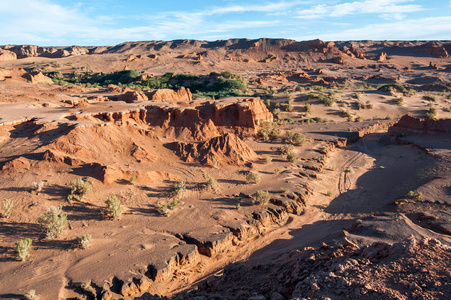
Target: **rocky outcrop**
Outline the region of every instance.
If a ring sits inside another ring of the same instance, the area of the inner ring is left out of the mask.
[[[140,90],[133,90],[135,91],[130,91],[126,92],[123,96],[123,100],[127,103],[132,103],[137,102],[148,101],[148,97]]]
[[[173,181],[178,179],[174,176],[168,173],[157,171],[135,171],[123,170],[122,168],[110,166],[102,165],[97,163],[93,163],[89,168],[94,176],[101,181],[106,184],[111,184],[119,182],[128,182],[132,176],[133,177],[137,178],[137,183],[143,183],[162,182],[168,180]]]
[[[410,134],[444,134],[442,133],[451,134],[451,119],[441,119],[437,120],[417,118],[405,115],[395,124],[389,128],[388,133],[392,136]]]
[[[180,89],[176,91],[169,89],[159,89],[155,91],[151,92],[147,94],[149,100],[156,101],[192,101],[193,99],[192,93],[191,93],[189,89],[182,87]]]
[[[24,74],[22,77],[26,79],[28,81],[32,83],[49,84],[53,84],[53,83],[52,79],[44,75],[41,72],[33,71],[32,72]]]
[[[239,138],[235,134],[228,133],[219,137],[215,137],[207,141],[195,144],[196,143],[175,143],[169,146],[176,151],[174,152],[187,162],[198,162],[209,165],[243,165],[247,162],[256,160],[258,155]]]
[[[387,60],[387,53],[381,52],[377,55],[376,60],[379,62],[383,62]]]
[[[0,61],[4,61],[15,60],[17,59],[17,54],[11,51],[5,50],[0,49]]]

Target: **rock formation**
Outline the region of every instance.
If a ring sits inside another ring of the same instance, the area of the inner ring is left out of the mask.
[[[220,165],[242,165],[247,162],[253,161],[257,159],[257,154],[250,148],[238,137],[234,134],[228,133],[227,134],[213,138],[207,141],[195,144],[193,143],[176,143],[169,146],[175,150],[175,153],[187,162],[199,162],[203,164],[219,166]]]
[[[189,101],[193,100],[193,97],[189,89],[182,87],[180,89],[176,91],[169,89],[159,89],[153,92],[147,94],[149,100],[158,101]]]

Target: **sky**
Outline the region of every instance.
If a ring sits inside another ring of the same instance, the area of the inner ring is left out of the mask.
[[[84,46],[113,45],[128,41],[173,40],[179,39],[218,40],[233,38],[283,38],[299,40],[321,39],[327,41],[362,40],[451,40],[451,0],[350,0],[306,1],[275,0],[271,1],[261,0],[252,1],[244,0],[210,0],[206,1],[194,0],[157,1],[145,0],[81,0],[77,1],[63,0],[0,0],[0,45],[13,44],[33,44],[43,46],[61,46],[80,45]]]

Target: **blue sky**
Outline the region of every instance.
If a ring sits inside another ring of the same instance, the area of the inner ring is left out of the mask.
[[[61,0],[0,0],[0,44],[35,44],[44,46],[87,45],[113,45],[126,41],[189,39],[212,40],[235,38],[286,38],[298,40],[305,40],[318,38],[329,41],[346,40],[451,40],[451,0],[338,0],[320,1],[261,0],[253,1],[241,0],[178,1],[112,0],[81,0],[77,1]]]

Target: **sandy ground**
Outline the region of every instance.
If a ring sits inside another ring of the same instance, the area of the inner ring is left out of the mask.
[[[223,131],[242,132],[241,138],[258,156],[250,164],[222,165],[218,168],[181,160],[167,144],[181,141],[196,142],[186,135],[131,118],[109,123],[92,116],[131,112],[149,105],[180,107],[187,104],[89,100],[86,106],[71,105],[67,102],[109,95],[104,89],[83,88],[29,83],[17,77],[0,81],[0,164],[1,170],[0,197],[14,200],[14,210],[10,219],[0,218],[0,299],[18,299],[28,290],[35,289],[45,299],[72,299],[83,294],[86,299],[91,299],[87,290],[97,294],[106,286],[119,297],[121,280],[144,274],[161,262],[168,263],[176,253],[194,253],[186,265],[176,265],[167,279],[152,284],[146,293],[173,296],[216,274],[229,264],[243,261],[247,267],[262,265],[293,249],[321,245],[324,241],[340,243],[344,237],[361,247],[376,241],[391,243],[401,241],[411,234],[419,238],[433,238],[449,244],[450,188],[449,167],[450,136],[445,134],[426,138],[420,135],[406,136],[404,145],[387,136],[385,124],[395,123],[403,114],[422,116],[431,106],[437,108],[437,118],[451,118],[449,93],[422,91],[409,95],[364,89],[357,85],[344,89],[325,89],[335,93],[336,102],[330,108],[316,99],[305,100],[311,91],[275,94],[270,110],[281,104],[280,119],[291,119],[295,123],[283,122],[278,126],[282,137],[273,142],[262,142],[246,128],[222,128]],[[123,61],[130,53],[80,56],[55,59],[38,57],[0,63],[1,68],[23,67],[27,68],[57,60],[63,72],[82,66],[106,72],[128,67],[155,74],[188,72],[206,74],[211,71],[233,70],[251,78],[265,78],[265,85],[289,90],[298,85],[296,81],[278,80],[279,72],[303,69],[312,74],[321,69],[336,79],[352,75],[359,84],[372,81],[368,74],[377,73],[367,66],[375,63],[371,60],[354,60],[337,69],[337,64],[316,62],[295,65],[286,63],[267,64],[218,61],[215,65],[208,63],[178,62],[176,50],[157,63],[146,61],[127,63]],[[217,245],[218,252],[210,257],[196,252],[188,237],[192,236],[209,241],[220,235],[228,235],[234,226],[248,222],[257,211],[277,207],[271,203],[262,207],[252,204],[247,196],[258,190],[268,190],[274,198],[305,190],[307,185],[310,193],[302,215],[291,213],[260,226],[256,235],[241,239],[234,237]],[[384,75],[400,76],[399,83],[429,76],[441,76],[448,80],[449,74],[443,71],[450,59],[434,59],[442,70],[427,69],[430,57],[392,56],[389,62],[397,68],[384,68]],[[44,238],[36,220],[49,205],[60,205],[68,215],[68,227],[58,239],[49,242]],[[166,201],[174,181],[182,179],[187,182],[187,190],[169,218],[159,215],[155,209],[159,202]],[[286,131],[302,132],[307,138],[305,145],[293,147],[298,159],[290,163],[276,151],[285,143],[283,136]],[[72,180],[80,177],[89,177],[94,189],[82,202],[66,201]],[[120,221],[104,220],[105,198],[117,194],[125,209]],[[95,175],[92,167],[95,163],[118,170],[124,175],[108,184]],[[30,256],[25,262],[18,261],[14,248],[15,241],[29,237],[34,241]],[[412,190],[422,192],[424,200],[400,206],[393,204]],[[72,248],[76,238],[87,233],[92,235],[91,248],[84,250]],[[203,189],[203,171],[218,179],[218,190],[214,192]],[[45,160],[42,155],[49,149],[71,158],[71,163]],[[260,173],[261,183],[246,184],[247,171]],[[30,192],[31,183],[43,181],[45,186],[40,193]],[[357,132],[375,125],[368,135],[352,143]],[[422,222],[420,212],[434,215],[434,222]],[[356,100],[372,104],[372,108],[358,109]],[[300,123],[307,118],[322,118],[320,123]],[[293,111],[285,112],[282,105],[292,100]],[[139,174],[137,184],[129,184],[130,174]],[[312,104],[312,112],[305,117],[305,104]],[[195,107],[207,102],[199,100],[188,105]],[[358,230],[351,230],[357,219],[361,225]],[[402,71],[403,66],[417,70],[410,73]],[[136,159],[136,148],[146,153]],[[350,144],[328,148],[345,140]],[[319,162],[324,162],[320,169],[310,170]],[[399,106],[395,103],[401,96],[404,100]],[[272,163],[264,163],[266,157],[272,157]],[[80,289],[81,283],[87,283],[88,289]],[[350,111],[346,117],[339,110]]]

